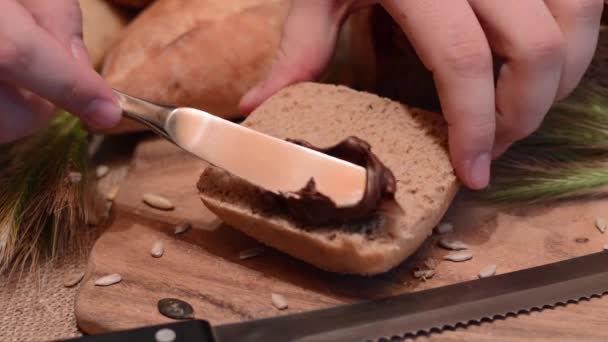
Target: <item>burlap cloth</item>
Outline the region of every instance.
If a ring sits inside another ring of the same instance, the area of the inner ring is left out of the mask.
[[[77,337],[82,335],[77,326],[74,310],[74,302],[79,285],[69,288],[64,286],[65,280],[86,269],[88,254],[97,238],[106,227],[101,226],[97,228],[88,228],[87,241],[82,251],[67,254],[60,262],[44,264],[34,272],[25,273],[20,277],[9,280],[5,277],[0,276],[0,342],[27,341],[49,341]],[[101,193],[107,193],[112,187],[121,185],[126,177],[132,157],[133,150],[139,137],[117,137],[91,143],[96,151],[93,163],[109,165],[112,172],[99,181],[98,188]]]
[[[85,257],[79,257],[75,254],[67,257],[61,265],[45,265],[37,272],[27,274],[18,279],[8,282],[6,278],[0,279],[0,341],[46,341],[81,336],[76,324],[74,312],[74,300],[78,286],[71,288],[64,287],[63,283],[66,278],[84,270],[87,261]]]

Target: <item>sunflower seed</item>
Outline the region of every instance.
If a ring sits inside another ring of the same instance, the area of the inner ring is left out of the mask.
[[[264,251],[265,250],[261,247],[256,247],[244,250],[243,250],[239,252],[239,258],[240,260],[244,260],[255,257],[261,255]]]
[[[455,262],[459,262],[466,261],[472,259],[473,255],[470,251],[467,251],[463,252],[451,253],[443,257],[443,259]]]
[[[495,275],[497,268],[497,266],[493,264],[492,264],[485,267],[479,271],[478,276],[480,278],[486,278]]]
[[[82,174],[78,172],[69,172],[67,176],[67,181],[72,184],[77,184],[81,182],[82,180]]]
[[[464,243],[462,241],[449,239],[447,238],[441,238],[439,241],[439,246],[446,249],[451,250],[461,250],[468,249],[468,246]]]
[[[435,273],[435,271],[431,269],[426,269],[428,270],[419,270],[414,272],[414,278],[418,279],[422,279],[424,281],[433,277]]]
[[[160,241],[156,241],[158,242],[155,242],[151,249],[150,253],[153,257],[158,258],[159,258],[163,255],[164,251],[164,247],[162,242]]]
[[[96,174],[97,178],[102,178],[106,176],[109,172],[110,170],[108,166],[104,165],[101,165],[96,168]]]
[[[177,235],[182,234],[189,230],[192,226],[192,223],[190,222],[181,222],[175,227],[174,234]]]
[[[165,298],[158,301],[157,306],[159,312],[165,316],[174,319],[189,319],[193,318],[193,307],[188,303],[184,301],[178,299],[172,298]]]
[[[599,217],[597,217],[595,221],[595,225],[598,230],[603,234],[604,234],[607,228],[607,226],[606,222],[603,218]]]
[[[159,195],[154,194],[150,193],[147,193],[142,196],[144,203],[145,203],[151,207],[162,210],[169,210],[174,209],[174,206],[172,202],[166,198]]]
[[[283,310],[288,308],[288,303],[286,299],[283,295],[272,293],[271,295],[271,299],[273,306],[279,310]]]
[[[122,280],[122,277],[118,274],[114,273],[116,274],[113,274],[107,275],[97,279],[95,282],[96,287],[97,286],[109,286],[118,283]]]
[[[155,340],[158,342],[171,342],[175,341],[176,337],[177,337],[175,331],[171,329],[167,328],[165,328],[158,330],[155,334]]]
[[[589,238],[583,237],[578,237],[580,238],[576,238],[575,241],[577,243],[585,243],[589,242]]]
[[[119,191],[120,187],[117,185],[113,185],[110,189],[106,194],[106,199],[109,201],[114,201]]]
[[[453,224],[445,222],[444,223],[440,223],[437,227],[436,230],[438,234],[445,234],[453,232],[454,226],[453,228]]]
[[[80,283],[84,276],[85,272],[80,272],[73,274],[65,278],[63,283],[64,287],[69,288],[73,287]]]
[[[426,258],[423,263],[426,268],[432,270],[434,270],[436,267],[436,261],[432,258]]]

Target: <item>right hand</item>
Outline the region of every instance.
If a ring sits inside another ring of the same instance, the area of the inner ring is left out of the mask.
[[[534,132],[539,126],[552,105],[569,94],[578,85],[594,54],[600,29],[603,0],[336,0],[330,1],[292,0],[277,57],[266,78],[244,96],[240,104],[242,113],[249,113],[281,88],[297,82],[313,80],[320,75],[331,58],[340,27],[346,15],[357,6],[365,6],[378,2],[395,19],[427,68],[432,72],[444,115],[449,127],[449,144],[451,160],[460,179],[468,188],[481,189],[489,184],[491,159],[500,156],[510,145]],[[493,53],[504,58],[496,79],[493,75]]]
[[[0,143],[5,143],[30,135],[50,121],[58,107],[80,117],[90,129],[104,129],[114,126],[120,119],[121,111],[110,88],[92,67],[83,41],[82,30],[82,17],[78,1],[74,0],[51,1],[47,0],[1,0],[0,5]]]

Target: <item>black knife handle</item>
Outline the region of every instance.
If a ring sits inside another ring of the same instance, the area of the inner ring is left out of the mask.
[[[178,342],[215,342],[210,324],[206,321],[202,320],[189,320],[175,323],[164,324],[108,333],[102,334],[85,336],[66,340],[62,340],[66,342],[72,341],[75,342],[85,341],[84,342],[145,342],[156,342],[155,334],[162,329],[169,329],[175,332],[176,337],[173,341]]]

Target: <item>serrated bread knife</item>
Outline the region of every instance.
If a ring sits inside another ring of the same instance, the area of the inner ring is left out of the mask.
[[[131,330],[85,337],[70,341],[155,341],[155,335],[174,336],[172,341],[225,342],[269,342],[273,341],[314,342],[330,342],[385,341],[395,337],[409,336],[481,321],[577,301],[595,296],[600,296],[608,292],[608,252],[602,252],[541,266],[437,288],[354,304],[338,306],[326,309],[216,326],[212,326],[204,320],[204,312],[197,313],[197,320],[167,324]]]
[[[181,148],[212,165],[219,167],[264,189],[276,193],[295,192],[301,189],[313,178],[318,191],[332,199],[336,206],[341,207],[356,205],[363,197],[366,184],[366,172],[365,168],[296,144],[264,134],[197,109],[182,107],[172,107],[154,104],[114,90],[125,116],[144,124],[158,134]]]

